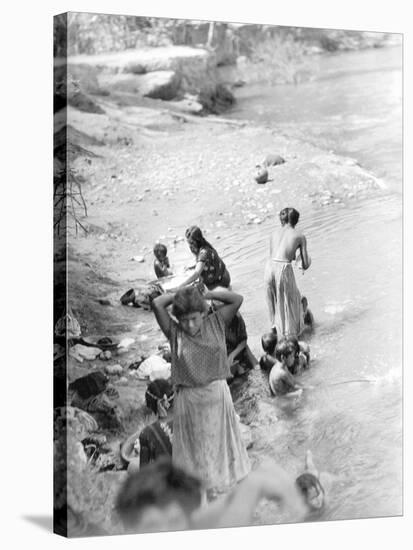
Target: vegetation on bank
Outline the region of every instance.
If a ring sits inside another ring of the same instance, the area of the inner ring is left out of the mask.
[[[322,29],[271,25],[241,24],[184,20],[180,19],[155,18],[121,15],[82,13],[72,13],[56,16],[55,33],[55,56],[81,54],[95,54],[122,51],[127,49],[176,45],[200,46],[217,50],[218,56],[225,53],[222,63],[233,63],[238,56],[254,57],[257,43],[276,38],[280,44],[283,40],[301,44],[306,53],[317,53],[385,46],[395,40],[398,35],[387,33],[356,31],[336,29]],[[67,28],[67,50],[62,37]]]
[[[399,35],[387,33],[264,25],[154,18],[120,15],[80,13],[68,13],[57,17],[55,21],[55,56],[86,54],[91,55],[128,50],[182,45],[203,48],[212,53],[216,67],[229,66],[235,69],[235,82],[266,82],[271,84],[286,83],[297,83],[307,80],[314,73],[312,61],[314,54],[382,47],[397,43],[400,39]]]

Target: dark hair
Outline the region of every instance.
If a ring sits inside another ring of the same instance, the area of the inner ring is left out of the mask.
[[[147,387],[145,394],[145,399],[147,407],[152,410],[156,414],[158,414],[158,400],[163,398],[165,394],[168,400],[169,404],[172,404],[174,396],[174,391],[172,385],[169,380],[158,379],[151,382]]]
[[[211,248],[211,249],[215,250],[213,246],[205,239],[200,228],[197,226],[191,226],[186,230],[185,235],[186,239],[191,241],[195,243],[198,249],[198,250],[203,247]]]
[[[307,304],[308,306],[308,301],[306,297],[307,296],[302,296],[301,301],[303,307],[305,307],[304,304]]]
[[[281,362],[282,358],[288,356],[292,351],[297,358],[300,350],[298,340],[294,337],[291,336],[282,338],[275,348],[275,355],[277,360]]]
[[[197,287],[193,286],[187,286],[177,291],[173,299],[172,314],[178,319],[183,315],[195,312],[203,313],[206,309],[206,303]]]
[[[307,500],[309,491],[311,488],[315,488],[319,495],[320,493],[324,494],[324,490],[318,478],[314,475],[308,472],[306,472],[297,477],[296,482],[295,482],[298,489],[305,499]]]
[[[69,385],[69,389],[77,392],[81,398],[86,399],[98,395],[103,392],[106,388],[108,384],[109,378],[101,371],[96,371],[88,374],[75,380]]]
[[[278,340],[277,331],[275,327],[273,327],[270,332],[265,333],[262,337],[261,340],[262,347],[265,352],[271,355],[273,354]]]
[[[153,252],[156,257],[157,255],[161,253],[162,254],[165,256],[167,255],[167,248],[164,244],[158,243],[154,245]]]
[[[269,358],[267,354],[260,357],[259,362],[260,367],[264,372],[269,373],[274,365],[275,361],[275,360],[270,357]]]
[[[128,476],[121,487],[117,497],[116,509],[125,526],[129,528],[135,527],[146,507],[153,506],[163,508],[176,501],[188,515],[201,504],[201,483],[199,479],[187,473],[183,470],[173,465],[170,458],[162,457],[155,462],[147,465],[139,471]]]
[[[280,220],[282,225],[284,225],[288,222],[293,228],[298,223],[300,215],[298,211],[295,208],[289,207],[282,209],[279,214]]]

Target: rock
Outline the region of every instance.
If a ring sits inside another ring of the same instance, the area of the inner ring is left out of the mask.
[[[231,91],[226,88],[223,84],[217,84],[214,86],[206,86],[202,88],[198,96],[199,103],[203,106],[204,113],[219,114],[223,112],[235,103],[235,98]]]
[[[121,365],[117,364],[113,365],[109,365],[105,367],[105,372],[110,375],[120,375],[123,373],[123,369]]]
[[[105,112],[100,106],[95,103],[92,99],[82,92],[78,91],[77,93],[69,94],[68,99],[68,104],[83,112],[99,114],[104,114]]]
[[[118,344],[118,348],[122,348],[126,349],[130,347],[135,341],[133,338],[125,338],[121,340],[122,341]]]
[[[142,256],[138,256],[140,255],[136,256],[135,256],[131,258],[131,261],[135,261],[136,262],[141,263],[145,262],[145,258]]]
[[[177,96],[180,86],[181,79],[176,72],[168,70],[163,70],[159,71],[155,71],[144,74],[138,74],[122,73],[102,75],[100,78],[100,85],[112,93],[120,93],[135,94],[155,99],[172,100]]]
[[[118,380],[117,384],[120,385],[127,385],[128,383],[128,379],[126,377],[122,377]]]
[[[100,355],[102,350],[96,347],[85,346],[81,344],[76,344],[70,348],[69,355],[70,355],[80,362],[83,362],[83,359],[89,360],[93,360]]]
[[[285,161],[280,155],[276,154],[270,154],[265,157],[263,164],[266,167],[279,165],[285,163]]]
[[[100,299],[99,298],[98,303],[104,306],[110,306],[112,305],[110,301],[111,300],[105,299]]]
[[[104,351],[99,355],[99,359],[104,360],[110,360],[112,357],[112,355],[110,351]]]
[[[258,165],[257,166],[257,171],[255,177],[256,182],[260,184],[265,184],[268,180],[268,173],[267,169]]]
[[[180,77],[173,71],[155,71],[141,76],[140,92],[143,96],[155,99],[170,100],[175,98],[179,89],[180,83]]]
[[[182,113],[186,113],[195,115],[199,115],[202,112],[203,108],[202,104],[198,101],[196,96],[194,96],[187,94],[183,99],[178,101],[174,101],[171,105],[173,106],[174,111],[176,110]],[[180,116],[173,113],[169,113],[173,117],[182,122],[187,122],[188,119],[184,117],[178,117]]]

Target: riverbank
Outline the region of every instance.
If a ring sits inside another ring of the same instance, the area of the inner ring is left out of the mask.
[[[98,98],[97,102],[103,113],[86,113],[69,106],[67,121],[71,128],[71,139],[92,152],[92,157],[79,156],[72,166],[83,181],[82,188],[89,216],[80,218],[88,233],[71,234],[69,241],[69,302],[85,336],[96,340],[105,335],[119,341],[126,336],[135,340],[128,350],[113,356],[109,364],[120,364],[123,374],[110,377],[119,394],[117,405],[122,410],[123,422],[120,431],[105,433],[116,454],[119,442],[144,424],[144,391],[146,384],[132,376],[127,366],[140,356],[152,354],[164,340],[156,326],[151,313],[120,305],[119,298],[127,289],[153,279],[152,246],[158,239],[168,246],[170,259],[178,268],[192,261],[183,241],[185,228],[194,223],[205,229],[208,239],[223,253],[226,237],[235,233],[246,236],[267,220],[276,219],[277,212],[286,204],[293,205],[303,213],[309,208],[323,210],[333,205],[344,209],[355,202],[381,192],[381,183],[351,159],[338,156],[302,141],[290,139],[273,130],[244,122],[227,121],[213,117],[201,118],[182,116],[164,102],[146,100],[138,105],[117,105],[108,98]],[[101,481],[100,488],[86,499],[81,490],[71,492],[73,506],[79,511],[93,510],[90,517],[110,530],[114,529],[111,517],[113,498],[106,500],[106,491],[113,495],[113,487],[124,474],[97,474],[85,469],[74,483],[92,485],[91,478],[97,475]],[[250,452],[254,462],[265,447],[259,427],[273,420],[268,405],[258,403],[256,388],[263,384],[258,372],[251,374],[249,385],[242,388],[234,401],[243,421],[251,426],[253,441],[261,440]],[[98,359],[80,363],[70,356],[67,364],[69,381],[95,370],[103,370],[108,364]],[[286,163],[269,168],[269,181],[261,186],[254,181],[255,167],[267,154],[279,154]],[[234,279],[234,289],[243,292]]]

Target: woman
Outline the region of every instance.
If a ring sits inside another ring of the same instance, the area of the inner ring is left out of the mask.
[[[173,388],[170,382],[166,380],[159,379],[152,382],[148,385],[145,395],[146,405],[158,417],[157,421],[144,428],[139,436],[140,452],[140,467],[155,461],[160,457],[165,455],[172,456],[172,407],[174,396]]]
[[[180,285],[180,289],[199,279],[203,282],[208,289],[212,290],[218,286],[222,287],[229,288],[231,282],[229,273],[224,263],[221,259],[216,251],[212,246],[204,237],[200,228],[196,226],[192,226],[186,230],[185,236],[191,251],[195,255],[196,261],[195,269],[191,276]]]
[[[307,245],[306,238],[302,232],[296,229],[300,214],[295,208],[284,208],[279,214],[281,225],[271,236],[270,243],[270,255],[266,268],[265,277],[267,302],[272,326],[275,326],[280,336],[299,336],[303,329],[303,307],[301,301],[301,296],[296,282],[292,263],[299,253],[301,263],[301,267],[303,271],[310,267],[311,261],[307,251]]]
[[[175,294],[164,294],[153,301],[153,309],[159,325],[171,344],[172,366],[172,381],[175,386],[174,421],[174,436],[172,452],[172,458],[175,465],[198,477],[203,481],[205,489],[223,488],[231,486],[246,476],[250,470],[249,460],[241,438],[239,426],[226,380],[230,375],[225,340],[225,326],[230,323],[240,307],[242,300],[241,296],[225,289],[206,292],[203,297],[198,288],[189,286],[180,290]],[[224,305],[219,309],[209,313],[205,299],[221,301]],[[172,313],[177,322],[170,315],[167,309],[172,304]]]

